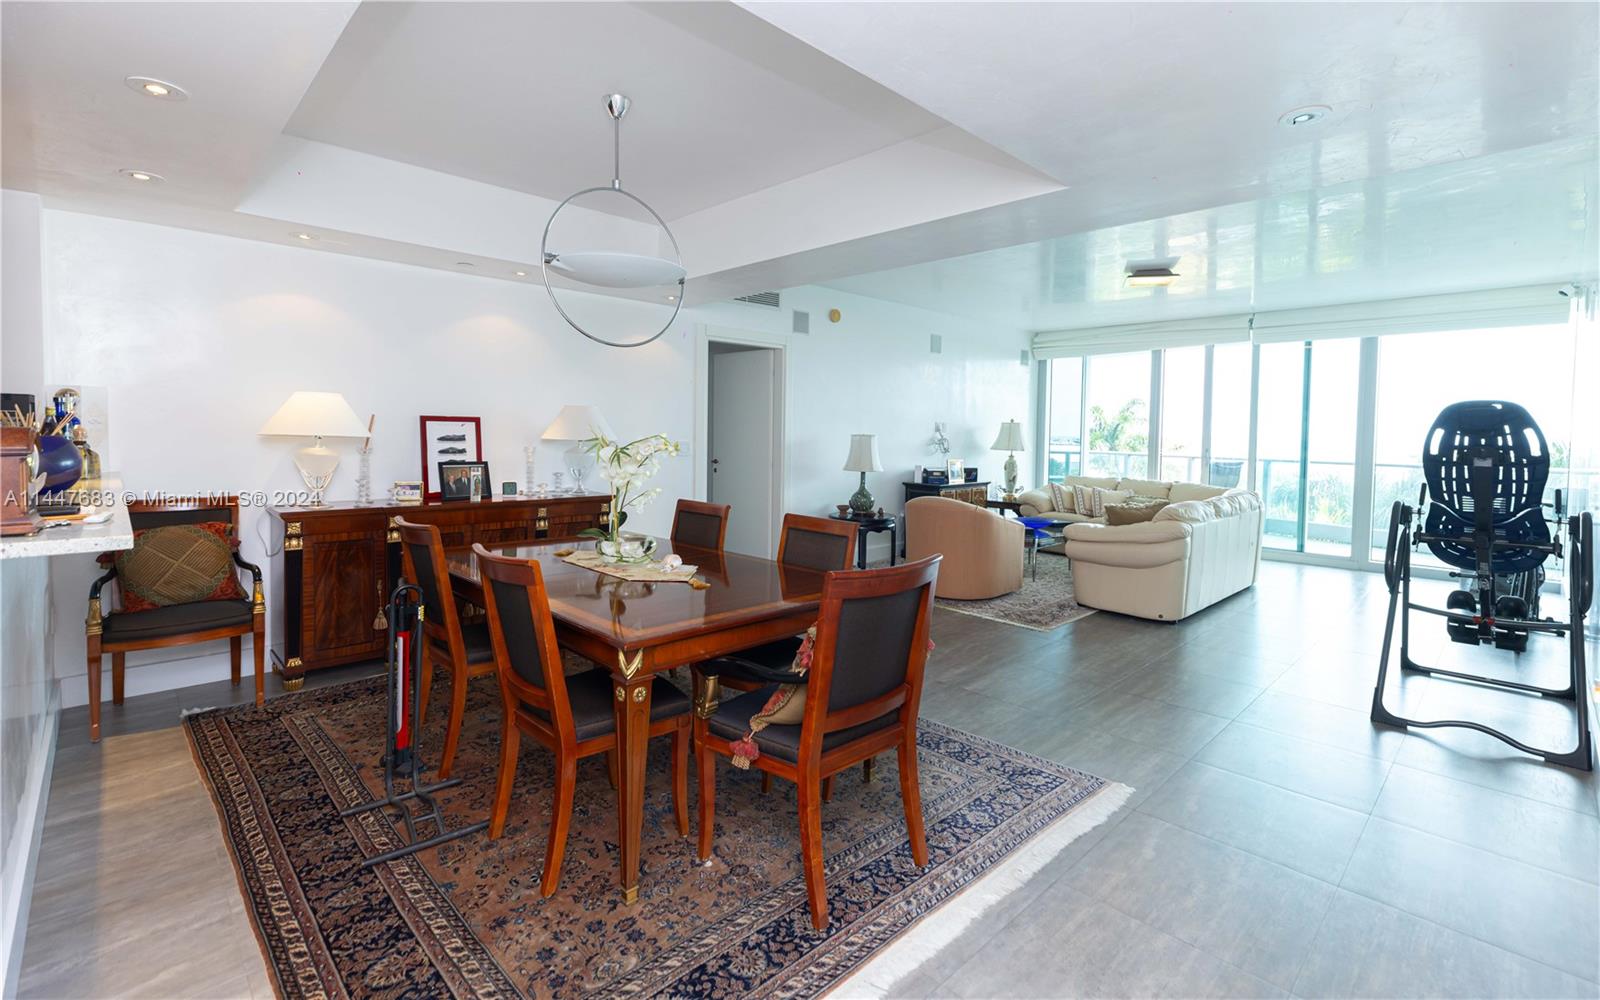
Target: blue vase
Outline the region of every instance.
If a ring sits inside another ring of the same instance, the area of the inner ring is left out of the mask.
[[[79,480],[82,470],[82,455],[71,440],[61,435],[49,435],[38,438],[40,458],[39,471],[46,475],[42,492],[53,493],[69,488]]]

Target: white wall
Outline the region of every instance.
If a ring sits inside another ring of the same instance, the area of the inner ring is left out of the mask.
[[[0,994],[12,995],[20,962],[26,917],[59,712],[51,663],[50,559],[15,559],[0,562]],[[0,389],[38,394],[43,384],[40,201],[35,195],[4,190],[0,197],[0,336]]]
[[[297,442],[258,437],[259,425],[296,389],[339,390],[360,414],[377,413],[373,475],[376,494],[396,478],[418,478],[418,414],[480,415],[493,479],[522,481],[522,452],[565,403],[596,403],[623,437],[661,432],[690,444],[694,437],[696,344],[703,326],[787,332],[792,303],[812,306],[812,335],[791,337],[788,509],[823,512],[848,497],[855,477],[839,471],[851,431],[875,430],[888,470],[871,483],[887,506],[898,505],[899,483],[911,466],[932,456],[926,445],[934,419],[950,420],[963,456],[996,474],[1003,458],[983,450],[1002,420],[1031,414],[1029,371],[1016,360],[1026,340],[1021,331],[983,332],[969,322],[816,288],[788,291],[783,312],[733,305],[687,309],[663,340],[643,349],[619,350],[591,344],[558,319],[542,287],[65,212],[45,211],[46,382],[107,386],[110,418],[104,458],[132,490],[290,490],[301,486],[291,460]],[[226,676],[225,644],[217,648],[130,656],[129,695]],[[688,452],[661,471],[662,499],[632,523],[665,534],[674,497],[693,495],[697,458]],[[57,640],[55,656],[64,705],[82,704],[85,696],[82,635],[68,627]],[[56,569],[53,597],[63,622],[79,618],[94,567],[88,558]],[[267,567],[260,511],[248,510],[243,522],[244,556]],[[616,321],[638,320],[652,307],[600,298],[582,304]],[[353,495],[356,463],[352,441],[329,494]],[[540,448],[541,480],[560,465],[554,448]],[[944,355],[928,355],[929,332],[944,333]],[[846,321],[831,326],[824,315],[831,305],[843,309]]]

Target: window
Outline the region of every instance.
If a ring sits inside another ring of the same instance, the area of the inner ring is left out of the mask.
[[[1149,398],[1151,386],[1151,353],[1140,352],[1131,354],[1099,355],[1088,358],[1086,384],[1087,442],[1084,465],[1086,475],[1113,478],[1147,478],[1149,459]]]
[[[1246,470],[1249,458],[1251,381],[1253,348],[1249,343],[1216,345],[1212,350],[1212,401],[1210,425],[1210,450],[1205,482],[1213,486],[1230,487],[1248,485]]]
[[[1567,459],[1573,426],[1572,399],[1564,363],[1574,355],[1572,326],[1564,324],[1505,329],[1411,334],[1380,337],[1374,442],[1373,509],[1370,559],[1382,561],[1392,506],[1396,499],[1415,506],[1423,480],[1421,458],[1425,437],[1439,411],[1452,402],[1474,399],[1506,400],[1524,406],[1543,431],[1552,457],[1545,499],[1552,503],[1554,489],[1567,489],[1571,472]],[[1425,546],[1414,557],[1417,562],[1435,562]],[[1561,564],[1548,559],[1545,571],[1554,574]],[[1529,361],[1515,364],[1507,345],[1515,345],[1515,356]]]
[[[1161,454],[1160,479],[1166,481],[1202,482],[1201,465],[1205,434],[1205,383],[1206,347],[1200,346],[1163,351],[1162,366],[1161,432],[1160,444]]]
[[[1257,433],[1256,488],[1265,506],[1264,546],[1274,548],[1297,549],[1300,500],[1299,471],[1303,421],[1302,409],[1305,367],[1310,345],[1298,343],[1263,344],[1259,351],[1258,374],[1259,415]]]
[[[1059,482],[1066,476],[1082,474],[1082,388],[1083,358],[1059,358],[1049,362],[1049,389],[1048,434],[1045,451],[1047,460],[1046,473],[1048,481]]]
[[[1359,379],[1360,340],[1350,338],[1302,343],[1265,344],[1260,349],[1257,484],[1268,510],[1264,544],[1270,547],[1332,555],[1350,555],[1354,504],[1356,413]]]

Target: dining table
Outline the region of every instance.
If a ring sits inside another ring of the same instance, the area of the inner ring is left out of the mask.
[[[539,562],[559,645],[598,664],[612,676],[618,752],[617,789],[622,899],[629,905],[637,900],[653,675],[804,632],[817,619],[824,573],[755,556],[672,544],[668,539],[656,539],[655,559],[676,553],[686,565],[696,566],[693,585],[686,580],[629,581],[565,561],[574,550],[592,548],[591,542],[517,542],[485,547],[499,555]],[[452,587],[458,599],[483,608],[484,597],[475,554],[467,547],[446,551]],[[704,716],[715,709],[715,685],[707,683],[696,693],[694,710]]]

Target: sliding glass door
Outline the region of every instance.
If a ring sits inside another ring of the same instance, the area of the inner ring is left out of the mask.
[[[1127,353],[1088,357],[1086,383],[1087,444],[1084,463],[1085,476],[1148,479],[1152,352]]]
[[[1356,415],[1361,343],[1355,338],[1313,342],[1264,344],[1259,351],[1256,484],[1266,506],[1265,545],[1272,548],[1337,557],[1351,555],[1355,486]]]

